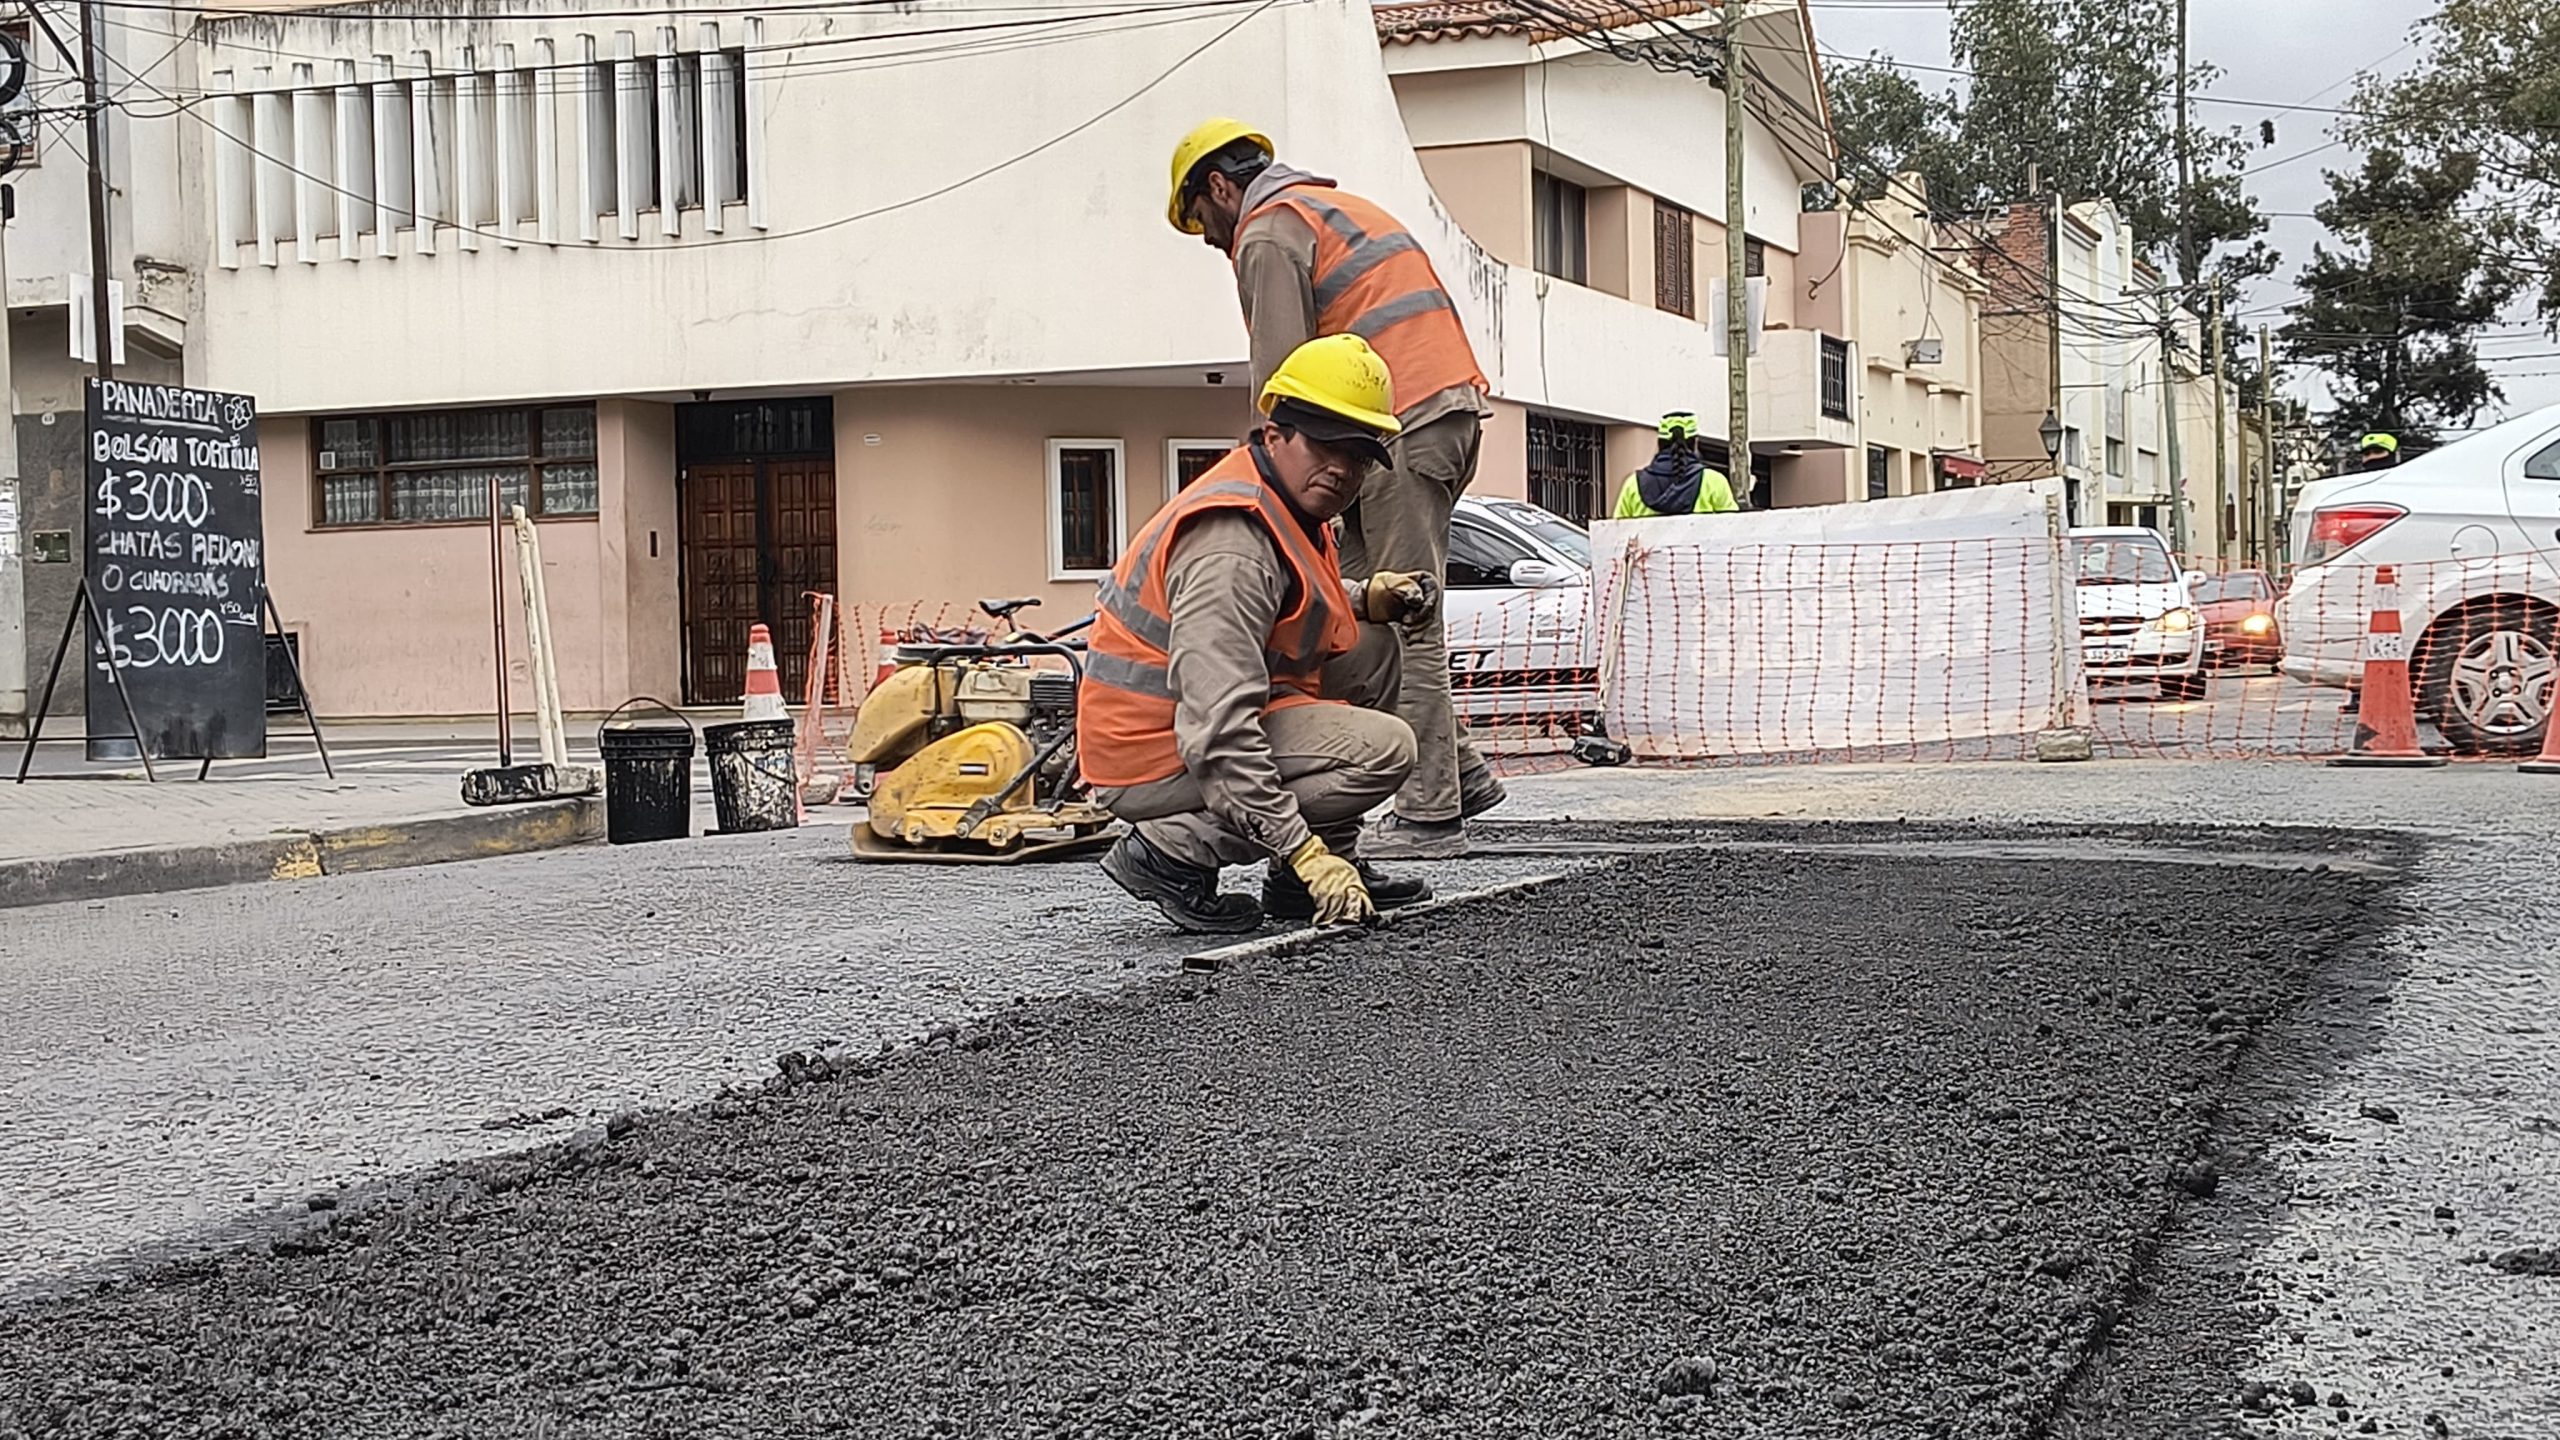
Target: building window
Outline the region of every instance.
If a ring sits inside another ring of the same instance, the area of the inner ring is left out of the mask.
[[[36,97],[45,86],[40,78],[30,22],[22,19],[0,23],[0,37],[5,37],[23,66],[21,92],[0,108],[0,152],[5,152],[10,172],[34,168],[40,163],[42,130]]]
[[[1849,345],[1843,340],[1826,335],[1820,340],[1820,401],[1822,414],[1830,419],[1850,419]]]
[[[1168,441],[1166,469],[1169,495],[1187,488],[1235,448],[1231,442],[1202,439],[1174,439]]]
[[[1601,426],[1533,412],[1528,416],[1527,469],[1529,497],[1533,503],[1575,522],[1587,524],[1599,513],[1598,498],[1602,492],[1605,436]]]
[[[490,487],[495,482],[501,515],[520,504],[534,517],[591,516],[598,511],[596,416],[593,404],[329,416],[314,421],[318,528],[488,521]]]
[[[1535,267],[1540,272],[1578,284],[1587,284],[1588,264],[1587,198],[1585,188],[1542,171],[1535,173],[1533,183],[1533,204],[1536,233]]]
[[[1106,576],[1118,560],[1125,503],[1122,441],[1098,440],[1051,440],[1047,446],[1047,484],[1051,578],[1058,580],[1089,579]]]
[[[1655,203],[1655,268],[1657,309],[1695,318],[1695,263],[1694,214],[1680,207],[1657,199]]]
[[[1746,236],[1745,243],[1745,278],[1766,277],[1765,265],[1766,247],[1762,240]]]
[[[2125,475],[2125,444],[2123,440],[2111,435],[2106,439],[2106,473],[2110,476],[2120,478]]]
[[[1888,498],[1890,494],[1891,451],[1884,447],[1870,445],[1867,449],[1867,499],[1874,500]]]

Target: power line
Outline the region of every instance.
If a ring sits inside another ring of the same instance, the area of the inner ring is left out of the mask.
[[[1253,0],[1251,9],[1130,93],[1077,124],[1014,155],[951,182],[895,202],[789,230],[772,230],[669,244],[615,246],[558,244],[551,248],[662,253],[673,250],[691,251],[731,244],[768,242],[810,236],[931,202],[1037,157],[1089,130],[1153,92],[1194,61],[1274,7],[1300,0]],[[286,172],[340,196],[374,204],[377,198],[357,194],[237,139],[147,81],[141,81],[181,113]],[[1053,43],[1085,37],[1071,35]],[[519,238],[502,232],[500,238]]]

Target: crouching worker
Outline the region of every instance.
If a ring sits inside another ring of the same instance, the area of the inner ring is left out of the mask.
[[[1425,883],[1388,877],[1355,858],[1362,817],[1397,793],[1416,762],[1415,734],[1394,712],[1401,672],[1399,637],[1387,625],[1431,614],[1437,583],[1392,572],[1346,587],[1329,522],[1357,499],[1365,475],[1388,462],[1384,439],[1398,432],[1387,366],[1363,340],[1346,333],[1302,344],[1272,374],[1257,400],[1265,419],[1247,442],[1178,494],[1137,533],[1102,589],[1077,710],[1079,762],[1099,801],[1132,826],[1101,862],[1114,881],[1189,932],[1248,932],[1270,918],[1340,924],[1371,921],[1379,910],[1428,898]],[[1220,866],[1271,862],[1261,901],[1218,889]]]

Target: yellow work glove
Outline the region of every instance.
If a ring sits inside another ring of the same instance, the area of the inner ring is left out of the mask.
[[[1365,587],[1365,616],[1373,623],[1413,624],[1427,616],[1433,602],[1435,589],[1428,577],[1381,570],[1371,576]]]
[[[1307,887],[1315,902],[1317,924],[1327,926],[1375,923],[1378,914],[1356,865],[1331,853],[1320,839],[1312,836],[1287,858],[1291,869]]]

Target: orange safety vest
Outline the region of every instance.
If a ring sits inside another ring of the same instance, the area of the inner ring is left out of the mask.
[[[1291,573],[1294,605],[1276,619],[1264,646],[1273,688],[1264,713],[1319,702],[1319,675],[1325,662],[1354,648],[1359,634],[1329,526],[1312,537],[1283,499],[1260,476],[1249,447],[1235,449],[1167,504],[1142,528],[1101,589],[1078,699],[1077,744],[1083,776],[1094,787],[1129,787],[1168,779],[1186,770],[1174,733],[1176,702],[1170,679],[1171,607],[1167,581],[1175,536],[1185,522],[1214,510],[1239,510],[1256,516]]]
[[[1432,396],[1461,385],[1488,390],[1453,303],[1416,239],[1388,214],[1370,202],[1338,190],[1300,185],[1284,188],[1252,213],[1258,216],[1278,206],[1293,210],[1309,222],[1317,241],[1311,280],[1318,335],[1353,333],[1367,341],[1386,362],[1402,407],[1407,410]]]

